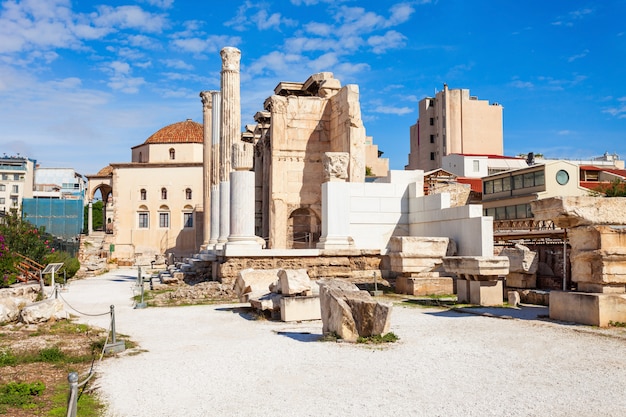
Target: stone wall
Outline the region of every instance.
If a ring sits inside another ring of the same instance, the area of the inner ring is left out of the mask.
[[[247,268],[260,269],[306,269],[309,276],[313,281],[322,278],[343,278],[355,283],[371,283],[375,273],[379,280],[385,264],[378,252],[354,251],[353,254],[324,255],[307,257],[274,256],[260,257],[230,257],[222,259],[219,264],[217,278],[224,284],[233,285],[240,271]]]

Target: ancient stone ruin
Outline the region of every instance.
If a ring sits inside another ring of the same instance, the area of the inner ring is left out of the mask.
[[[626,198],[578,197],[559,197],[541,200],[530,203],[536,220],[553,220],[557,226],[566,229],[571,247],[571,279],[577,286],[577,291],[551,291],[550,296],[550,318],[560,320],[599,326],[608,326],[610,322],[626,322],[626,210]]]
[[[355,285],[347,281],[338,279],[318,281],[320,288],[321,315],[324,334],[334,334],[346,341],[355,342],[360,337],[367,337],[377,335],[383,335],[389,332],[392,304],[377,301],[366,291],[362,291]]]

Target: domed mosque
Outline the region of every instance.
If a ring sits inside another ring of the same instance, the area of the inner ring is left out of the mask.
[[[118,259],[137,259],[137,263],[150,263],[156,255],[172,253],[191,255],[202,242],[203,232],[203,125],[188,119],[161,128],[142,143],[131,148],[131,162],[109,164],[94,175],[88,175],[88,197],[91,202],[99,190],[106,202],[104,217],[107,238],[113,250],[111,256]]]

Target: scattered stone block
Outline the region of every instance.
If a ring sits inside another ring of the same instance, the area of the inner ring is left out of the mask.
[[[509,305],[513,307],[517,307],[519,306],[521,302],[521,298],[519,292],[515,291],[508,291],[507,294],[507,300]]]
[[[574,292],[551,291],[550,296],[549,311],[549,315],[551,319],[602,327],[608,327],[610,322],[626,323],[626,294],[605,294]]]
[[[278,273],[280,288],[282,294],[287,296],[296,295],[301,295],[311,292],[311,281],[307,273],[306,269],[289,269],[291,270],[281,269]]]
[[[240,301],[241,302],[247,302],[252,298],[258,298],[270,292],[269,289],[270,285],[277,280],[279,269],[258,270],[252,269],[245,269],[240,271],[234,285],[234,290]]]
[[[286,297],[282,296],[280,300],[280,308],[281,320],[287,322],[297,321],[320,320],[321,318],[321,313],[320,300],[319,296],[300,296]]]
[[[67,314],[64,310],[64,306],[62,301],[58,299],[47,299],[25,306],[20,312],[20,321],[27,324],[32,324],[46,322],[52,319],[67,319]]]
[[[389,330],[392,305],[374,300],[368,292],[359,290],[355,284],[339,279],[317,281],[320,286],[320,307],[324,334],[335,333],[345,341],[355,342],[360,335],[364,337],[385,334]]]

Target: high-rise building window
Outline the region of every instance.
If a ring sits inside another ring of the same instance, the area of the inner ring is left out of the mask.
[[[0,191],[6,191],[6,186],[4,184],[0,184]]]
[[[430,143],[435,143],[435,137],[432,133],[430,136]]]
[[[192,198],[192,190],[189,188],[188,187],[185,191],[185,195],[187,200],[191,200]]]
[[[145,189],[141,189],[140,192],[140,200],[146,200],[147,198],[147,191]]]
[[[434,118],[431,117],[429,121],[429,123],[432,127],[434,124]]]
[[[432,152],[430,154],[430,160],[434,161],[435,159],[435,154],[436,153]]]
[[[12,188],[12,193],[16,194],[19,193],[19,186],[17,185],[13,185]]]
[[[166,188],[162,188],[161,191],[161,198],[162,200],[166,200],[167,198],[167,190]]]

